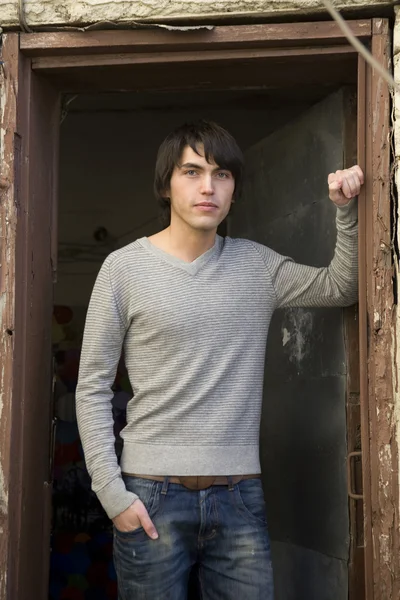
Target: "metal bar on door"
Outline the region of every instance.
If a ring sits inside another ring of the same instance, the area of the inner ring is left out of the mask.
[[[366,203],[368,195],[366,191],[371,175],[367,169],[366,144],[368,110],[367,105],[367,89],[368,81],[367,66],[364,59],[360,56],[358,60],[357,151],[357,161],[365,174],[365,182],[358,199],[359,241],[359,341],[360,363],[360,399],[361,421],[361,435],[363,487],[364,521],[365,567],[365,600],[374,600],[372,525],[370,466],[369,425],[368,378],[367,364],[368,360],[368,324],[367,303],[366,242],[367,232],[366,228],[367,216],[367,210]]]

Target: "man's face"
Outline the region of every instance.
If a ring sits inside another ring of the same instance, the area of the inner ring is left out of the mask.
[[[193,151],[191,147],[187,145],[182,154],[180,164],[175,166],[171,179],[168,192],[171,202],[171,223],[182,222],[196,230],[208,231],[215,230],[227,215],[230,208],[235,187],[235,182],[231,172],[221,168],[214,162],[208,163],[203,154],[203,148],[199,146],[200,155]]]

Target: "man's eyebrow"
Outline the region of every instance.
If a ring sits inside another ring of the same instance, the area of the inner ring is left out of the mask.
[[[178,165],[180,169],[181,168],[192,168],[199,169],[203,170],[201,169],[205,168],[200,165],[195,163],[191,163],[190,162],[180,165]]]
[[[182,169],[187,168],[197,169],[200,170],[204,170],[204,167],[201,165],[194,163],[189,162],[181,165],[178,165],[178,167]],[[223,168],[217,165],[213,170],[214,171],[220,171],[222,170],[229,171],[229,169]]]

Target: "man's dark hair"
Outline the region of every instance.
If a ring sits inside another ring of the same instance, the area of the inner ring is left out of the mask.
[[[235,200],[240,194],[243,174],[243,155],[236,141],[231,134],[215,122],[202,120],[194,123],[187,123],[181,126],[168,135],[161,145],[158,152],[155,169],[154,190],[156,198],[161,208],[161,216],[164,227],[169,225],[171,213],[170,200],[165,194],[169,188],[174,167],[179,165],[185,147],[190,146],[194,152],[200,155],[199,147],[203,145],[205,158],[209,163],[213,161],[221,168],[231,172],[235,182],[234,196]]]

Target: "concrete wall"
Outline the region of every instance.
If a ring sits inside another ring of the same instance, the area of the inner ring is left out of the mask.
[[[394,94],[393,128],[395,155],[395,182],[397,186],[397,194],[400,190],[400,170],[399,166],[400,156],[400,88]],[[399,86],[400,80],[400,7],[396,7],[396,19],[393,37],[393,62],[395,81]],[[395,372],[394,377],[396,383],[399,379],[399,369],[400,357],[398,353],[400,348],[400,315],[398,302],[395,308],[393,335],[395,339],[393,344],[394,354],[392,358]],[[400,449],[400,391],[397,384],[394,389],[395,411],[397,422],[397,445]],[[394,233],[394,239],[397,244],[397,250],[400,246],[400,228],[398,224],[400,219],[400,206],[398,202],[394,216],[397,220],[397,224]],[[394,262],[396,272],[395,287],[395,293],[400,299],[399,253]]]
[[[64,0],[24,0],[23,4],[27,24],[32,27],[51,25],[72,25],[79,26],[102,22],[104,27],[110,22],[119,24],[145,21],[162,22],[179,19],[186,21],[208,20],[212,22],[220,18],[250,16],[256,18],[285,17],[289,15],[297,17],[316,14],[325,12],[321,0],[149,0],[145,2],[141,0]],[[0,4],[0,23],[3,28],[20,27],[19,9],[19,0],[3,0]],[[335,6],[339,9],[355,9],[374,8],[378,9],[391,4],[390,0],[335,0]]]

